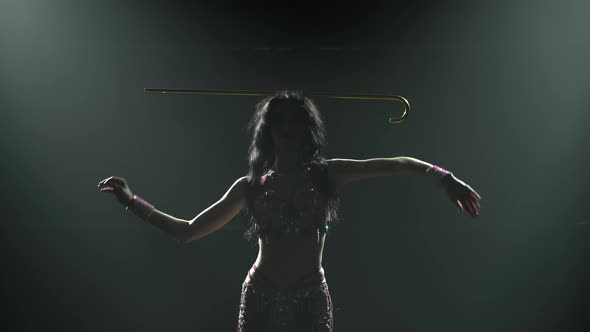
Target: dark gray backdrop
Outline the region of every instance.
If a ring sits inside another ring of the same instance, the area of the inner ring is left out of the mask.
[[[363,158],[409,156],[448,168],[482,195],[481,213],[477,221],[458,213],[441,190],[419,177],[376,178],[345,187],[342,192],[342,223],[328,235],[323,262],[335,307],[336,331],[581,331],[588,327],[589,228],[588,121],[590,74],[589,4],[583,1],[425,1],[361,2],[352,7],[334,3],[245,4],[184,2],[24,1],[10,0],[0,3],[0,110],[2,198],[2,298],[8,305],[4,322],[25,331],[230,331],[235,329],[241,284],[258,251],[242,238],[241,216],[206,238],[183,246],[124,210],[111,195],[97,191],[96,182],[112,175],[126,177],[132,190],[165,212],[188,220],[216,201],[247,168],[247,122],[258,98],[143,94],[144,87],[232,89],[270,89],[294,88],[351,93],[388,93],[406,96],[414,109],[402,125],[389,125],[386,118],[398,115],[399,104],[316,100],[328,127],[327,158]]]

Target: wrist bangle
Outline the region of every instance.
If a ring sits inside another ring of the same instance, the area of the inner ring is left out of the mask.
[[[147,220],[150,217],[154,210],[154,206],[143,199],[137,195],[134,195],[132,199],[130,204],[125,209],[129,210],[143,220]]]
[[[426,170],[427,175],[431,175],[435,177],[440,180],[441,180],[446,176],[451,174],[453,173],[449,171],[440,167],[437,165],[433,165]]]

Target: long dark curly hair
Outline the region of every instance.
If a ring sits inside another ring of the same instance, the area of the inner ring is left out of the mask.
[[[249,170],[247,175],[250,188],[255,188],[264,174],[271,168],[275,160],[275,149],[272,135],[273,113],[279,109],[271,107],[276,101],[292,101],[306,114],[303,155],[303,163],[311,169],[312,179],[320,190],[327,194],[328,200],[326,206],[326,221],[328,226],[334,226],[339,220],[338,211],[340,200],[339,194],[329,183],[327,177],[327,162],[323,155],[323,150],[327,144],[326,137],[326,131],[323,120],[318,109],[313,101],[299,90],[282,90],[263,99],[256,104],[254,113],[248,124],[248,131],[251,136],[251,141],[248,153]],[[250,243],[255,244],[260,228],[255,217],[252,212],[252,206],[254,190],[249,190],[247,197],[248,204],[245,210],[245,222],[246,229],[244,236]]]

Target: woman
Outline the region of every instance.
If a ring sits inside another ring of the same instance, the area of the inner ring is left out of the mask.
[[[237,326],[238,331],[333,331],[333,307],[322,265],[322,253],[327,232],[337,221],[338,193],[342,186],[351,182],[378,176],[411,174],[428,176],[444,189],[460,212],[467,211],[473,218],[479,215],[481,197],[469,186],[444,169],[410,157],[376,158],[363,160],[343,159],[325,159],[321,154],[326,143],[324,126],[319,111],[312,101],[299,92],[285,90],[268,97],[259,102],[248,126],[252,136],[249,151],[249,173],[235,181],[222,198],[189,221],[180,219],[166,214],[131,192],[124,178],[112,176],[99,182],[99,191],[114,193],[120,202],[142,219],[158,227],[183,243],[201,238],[219,229],[245,208],[247,216],[245,237],[250,240],[258,240],[259,255],[243,281]]]

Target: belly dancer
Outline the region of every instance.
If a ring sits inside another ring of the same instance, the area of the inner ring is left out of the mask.
[[[479,215],[481,196],[468,185],[443,168],[411,157],[372,158],[363,160],[334,158],[326,160],[322,153],[326,143],[325,127],[319,111],[311,99],[297,91],[285,90],[265,98],[258,103],[248,126],[251,136],[248,174],[236,180],[219,200],[190,220],[180,219],[165,213],[131,192],[124,177],[112,176],[99,182],[99,191],[113,193],[120,203],[140,218],[166,232],[181,243],[188,243],[218,230],[244,209],[245,213],[246,239],[259,246],[258,257],[245,275],[240,298],[237,325],[237,332],[294,331],[334,331],[333,305],[322,263],[322,255],[327,232],[338,222],[339,192],[345,184],[373,177],[395,175],[418,175],[427,177],[445,192],[459,212],[468,212],[473,219]]]

